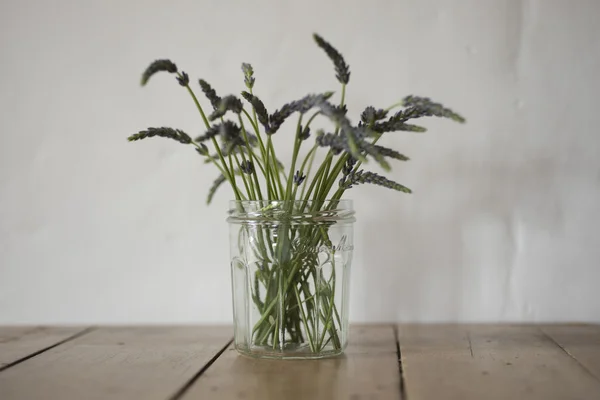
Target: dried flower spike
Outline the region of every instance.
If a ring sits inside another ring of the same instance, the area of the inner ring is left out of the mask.
[[[160,59],[151,63],[146,69],[142,75],[141,81],[141,85],[144,86],[148,81],[155,73],[163,71],[171,73],[177,73],[177,67],[174,63],[167,59]]]
[[[457,122],[463,123],[467,120],[460,115],[438,103],[433,102],[430,98],[409,95],[403,99],[403,105],[406,107],[410,107],[414,108],[417,114],[414,118],[422,116],[433,116],[449,118]]]
[[[315,94],[308,95],[299,100],[294,101],[286,104],[269,116],[269,129],[265,132],[270,135],[271,135],[277,132],[285,120],[295,112],[305,113],[312,108],[320,105],[332,96],[334,92],[324,92],[326,93],[314,95]]]
[[[196,149],[196,150],[199,154],[203,156],[207,156],[209,154],[209,150],[207,146],[205,144],[201,143],[200,143]]]
[[[222,98],[217,109],[212,113],[210,115],[208,120],[213,121],[224,116],[228,112],[226,111],[231,111],[237,114],[241,113],[243,106],[242,102],[236,97],[232,95],[229,95],[223,98]]]
[[[223,141],[227,142],[235,140],[241,137],[241,130],[239,126],[235,123],[231,121],[225,121],[218,125],[220,134]]]
[[[346,189],[352,188],[353,185],[358,184],[364,184],[368,183],[399,191],[406,193],[413,193],[410,189],[398,183],[388,179],[376,173],[362,170],[355,173],[352,173],[348,176],[344,185]]]
[[[306,178],[306,175],[302,174],[299,170],[297,170],[293,178],[294,182],[297,186],[300,186]]]
[[[333,154],[338,154],[343,151],[350,152],[348,144],[342,136],[337,135],[330,133],[325,133],[320,131],[316,139],[317,144],[322,147],[330,147]]]
[[[370,105],[362,112],[361,117],[362,122],[368,125],[373,124],[373,123],[386,118],[388,111],[381,109],[376,109]]]
[[[356,163],[356,158],[355,160],[352,156],[348,157],[344,165],[342,172],[344,176],[348,176],[352,171]]]
[[[363,140],[366,135],[364,132],[364,127],[354,127],[348,119],[338,107],[334,106],[327,101],[323,101],[318,105],[323,115],[327,116],[340,130],[346,142],[345,149],[355,158],[361,161],[365,161],[366,159],[363,154],[361,154],[358,143]]]
[[[221,101],[221,97],[218,96],[216,92],[211,86],[209,83],[202,79],[200,79],[199,82],[201,89],[207,98],[210,102],[212,106],[215,110],[219,108],[219,105]]]
[[[254,166],[252,162],[248,160],[244,160],[240,165],[240,170],[244,173],[249,175],[253,173],[254,171]]]
[[[322,38],[322,37],[315,33],[313,36],[318,46],[322,48],[333,62],[335,67],[336,73],[336,77],[341,84],[348,84],[350,75],[349,67],[346,63],[342,55],[330,44]]]
[[[300,130],[301,132],[299,136],[300,140],[307,140],[310,136],[310,131],[311,133],[310,126],[306,125],[308,126],[306,126]]]
[[[221,174],[217,178],[213,183],[210,189],[209,190],[207,198],[207,205],[210,204],[217,190],[226,180],[225,176]]]
[[[182,71],[180,75],[176,77],[177,80],[180,85],[185,87],[186,86],[189,84],[189,78],[188,74]]]
[[[242,63],[242,70],[245,76],[245,84],[246,86],[250,91],[253,87],[255,82],[255,78],[253,76],[254,72],[252,67],[251,64],[247,63]]]
[[[203,134],[195,138],[195,142],[200,143],[213,138],[219,135],[221,127],[220,124],[216,124],[212,126]]]
[[[180,130],[166,127],[162,127],[156,128],[152,127],[132,135],[128,137],[128,141],[135,141],[147,138],[156,136],[168,138],[172,139],[184,144],[191,144],[191,137],[184,132]]]
[[[256,113],[258,119],[267,132],[269,129],[269,116],[266,108],[263,103],[259,98],[252,94],[242,90],[241,94],[253,107]]]

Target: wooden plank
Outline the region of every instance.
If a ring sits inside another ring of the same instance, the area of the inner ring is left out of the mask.
[[[345,355],[336,358],[317,360],[260,360],[241,356],[231,347],[190,387],[183,397],[184,400],[217,398],[221,400],[236,399],[284,399],[288,400],[301,399],[400,399],[400,385],[395,336],[391,326],[355,326],[351,328],[349,345]]]
[[[79,327],[0,327],[0,370],[22,359],[56,344],[82,331],[85,328]]]
[[[135,328],[114,327],[99,329],[54,348],[27,361],[0,373],[0,400],[27,399],[102,399],[158,399],[163,400],[174,394],[183,386],[228,343],[232,334],[231,328],[169,327]]]
[[[542,331],[548,335],[568,354],[579,362],[591,375],[600,381],[600,326],[596,325],[572,324],[567,325],[556,325],[542,326]]]
[[[458,399],[462,400],[479,399],[545,399],[576,399],[587,400],[600,398],[600,383],[583,369],[574,359],[570,357],[537,327],[512,325],[489,326],[425,325],[418,326],[404,325],[399,327],[399,337],[406,392],[408,399]]]

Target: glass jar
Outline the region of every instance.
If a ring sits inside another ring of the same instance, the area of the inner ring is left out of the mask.
[[[353,224],[355,220],[351,200],[328,200],[323,202],[301,201],[231,201],[229,213],[234,326],[234,346],[240,353],[255,357],[278,358],[319,358],[339,355],[344,351],[348,340],[348,307],[350,270],[353,248]]]

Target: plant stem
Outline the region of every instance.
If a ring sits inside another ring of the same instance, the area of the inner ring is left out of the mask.
[[[385,111],[389,111],[397,107],[400,107],[404,105],[404,102],[402,101],[395,103],[385,109]]]
[[[307,182],[310,180],[310,174],[313,163],[318,146],[316,143],[311,149],[305,158],[302,164],[300,169],[303,174],[304,170],[308,160],[308,168],[306,174],[306,178],[304,182],[303,183],[300,198],[304,197],[304,194],[307,186]]]
[[[309,343],[310,348],[312,352],[316,352],[316,349],[313,340],[313,338],[310,331],[307,320],[307,317],[302,306],[302,302],[301,302],[297,287],[295,286],[294,285],[294,290],[298,305],[299,308],[302,315],[302,320],[307,336]]]
[[[217,143],[215,138],[213,136],[212,140],[220,159],[223,168],[221,172],[225,172],[224,176],[229,181],[233,188],[236,200],[240,200],[242,196],[240,194],[235,183],[235,179],[233,174],[233,170],[230,171],[227,167],[227,165],[222,155],[220,148]],[[210,124],[195,94],[188,84],[185,86],[188,92],[191,96],[200,114],[207,129],[210,128]],[[178,76],[181,77],[181,76],[178,72]]]
[[[253,186],[249,186],[248,181],[246,177],[244,172],[242,170],[240,162],[238,157],[237,154],[234,154],[234,158],[239,171],[242,178],[242,180],[248,196],[248,198],[255,199],[256,195],[252,187]],[[252,184],[252,182],[250,179],[250,184]]]
[[[263,173],[264,176],[265,170],[261,165],[253,150],[248,138],[248,137],[242,118],[238,114],[239,121],[241,126],[242,132],[247,149],[249,153],[250,159],[257,164]],[[254,179],[259,196],[259,199],[262,200],[262,195],[259,182],[257,178],[257,174],[256,169],[252,174]],[[242,151],[242,156],[246,162],[245,156]]]
[[[293,177],[296,163],[298,155],[301,145],[302,141],[300,138],[302,119],[302,113],[298,119],[297,127],[296,131],[294,147],[290,169],[288,176],[286,192],[285,193],[285,200],[294,200],[291,196],[292,192],[293,181]]]

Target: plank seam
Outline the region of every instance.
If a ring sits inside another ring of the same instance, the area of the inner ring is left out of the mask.
[[[233,338],[227,342],[225,346],[216,353],[200,370],[185,383],[183,387],[182,387],[173,395],[168,400],[178,400],[182,398],[185,394],[192,386],[212,365],[231,344],[233,342]]]
[[[89,327],[53,344],[30,354],[0,367],[0,373],[8,369],[24,362],[43,353],[63,344],[87,334],[96,329],[96,327]]]
[[[597,381],[600,382],[600,378],[598,377],[590,370],[583,364],[572,354],[563,346],[550,335],[546,332],[540,327],[538,327],[538,328],[542,334],[546,337],[558,347],[566,354],[572,359],[588,374]]]
[[[467,331],[467,338],[469,346],[470,354],[471,358],[474,358],[474,356],[472,344],[470,333],[471,332]]]
[[[397,359],[399,375],[399,384],[400,398],[403,400],[407,400],[407,397],[405,389],[404,371],[403,368],[401,350],[399,339],[398,329],[396,325],[392,325],[392,329],[393,329],[396,346]]]

